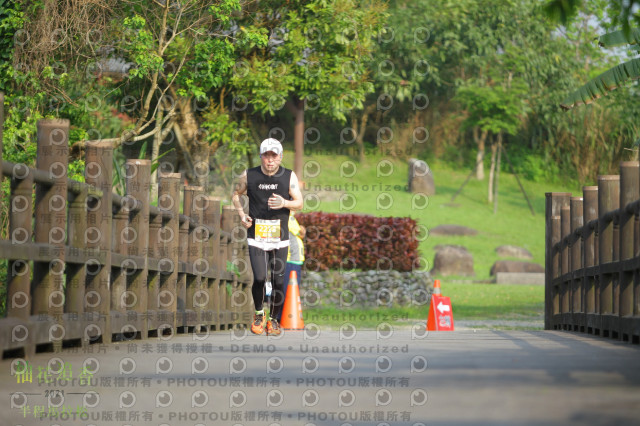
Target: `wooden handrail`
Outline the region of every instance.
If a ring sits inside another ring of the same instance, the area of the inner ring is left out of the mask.
[[[251,320],[252,304],[250,289],[252,277],[245,271],[240,275],[226,269],[229,263],[248,262],[246,241],[233,240],[237,217],[226,213],[224,221],[220,201],[208,197],[206,203],[195,202],[204,192],[198,187],[183,188],[180,174],[162,174],[158,180],[158,207],[149,200],[150,164],[149,160],[129,160],[126,165],[134,172],[127,176],[127,194],[123,196],[112,192],[113,149],[106,142],[92,141],[85,150],[85,183],[68,179],[67,170],[69,121],[65,120],[43,120],[38,123],[38,168],[1,160],[2,177],[9,176],[13,181],[9,203],[9,239],[0,241],[0,259],[8,259],[7,296],[7,318],[0,319],[0,334],[11,336],[11,327],[22,326],[31,331],[30,338],[22,341],[0,340],[2,354],[20,352],[25,356],[34,353],[37,346],[50,346],[48,327],[55,323],[67,329],[65,335],[52,343],[58,348],[68,341],[98,342],[107,343],[113,338],[123,339],[122,330],[135,330],[134,338],[145,339],[168,327],[178,333],[206,329],[226,330],[235,327],[247,327]],[[181,191],[185,194],[181,209]]]

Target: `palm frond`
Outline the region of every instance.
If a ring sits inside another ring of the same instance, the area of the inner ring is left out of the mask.
[[[609,33],[603,35],[598,38],[598,42],[599,46],[608,48],[620,46],[625,45],[640,45],[640,28],[632,28],[626,35],[624,30],[620,30]]]
[[[590,81],[568,96],[560,105],[563,109],[567,110],[581,104],[589,104],[631,80],[640,78],[640,58],[636,58],[629,61],[611,68]]]

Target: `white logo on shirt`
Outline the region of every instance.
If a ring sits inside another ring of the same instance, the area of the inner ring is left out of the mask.
[[[262,190],[276,190],[278,186],[278,184],[276,183],[272,184],[268,184],[262,183],[258,185],[258,188]]]

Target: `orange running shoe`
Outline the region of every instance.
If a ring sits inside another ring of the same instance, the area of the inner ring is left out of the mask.
[[[267,335],[277,336],[281,334],[282,330],[279,325],[277,320],[272,318],[266,324]]]
[[[254,315],[254,320],[251,326],[251,332],[259,335],[264,333],[265,328],[266,318],[264,314],[264,312],[257,314]]]

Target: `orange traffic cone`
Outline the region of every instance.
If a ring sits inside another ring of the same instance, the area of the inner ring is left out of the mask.
[[[433,294],[440,295],[441,293],[441,289],[440,280],[436,279],[434,281],[433,290]]]
[[[280,324],[283,329],[294,330],[299,330],[304,329],[304,322],[302,316],[302,310],[296,271],[291,271],[281,318]]]

